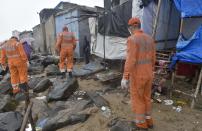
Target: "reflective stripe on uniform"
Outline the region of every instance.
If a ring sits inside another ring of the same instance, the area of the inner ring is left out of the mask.
[[[136,114],[133,116],[137,117],[141,117],[145,118],[145,114]]]
[[[17,54],[15,55],[8,55],[7,53],[7,57],[10,58],[17,58],[21,56]]]
[[[14,51],[17,50],[13,47],[6,47],[5,50],[8,51]]]
[[[67,69],[67,72],[72,72],[72,69]]]
[[[151,116],[146,116],[146,119],[151,119]]]
[[[60,47],[67,47],[73,44],[71,43],[64,43],[60,45],[62,46]]]
[[[151,114],[151,111],[147,111],[146,114],[146,116],[151,116],[152,112]]]
[[[141,124],[147,122],[144,120],[135,120],[136,125],[137,124]]]
[[[60,72],[63,73],[65,72],[65,69],[60,69]]]
[[[141,59],[143,60],[139,60],[135,63],[138,65],[148,64],[152,63],[151,59]]]
[[[12,84],[12,87],[15,87],[19,85],[20,84]]]
[[[7,57],[10,58],[17,58],[21,56],[16,52],[16,46],[14,45],[6,45],[2,48],[5,49]],[[18,45],[19,45],[19,43],[15,44]]]

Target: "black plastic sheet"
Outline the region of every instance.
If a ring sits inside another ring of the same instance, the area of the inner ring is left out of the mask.
[[[98,32],[103,35],[112,36],[124,37],[128,37],[130,34],[127,27],[128,23],[128,21],[132,16],[132,0],[130,0],[119,6],[115,7],[110,11],[105,11],[108,13],[105,13],[105,18],[104,15],[101,16],[98,21]],[[104,32],[105,30],[105,34]]]

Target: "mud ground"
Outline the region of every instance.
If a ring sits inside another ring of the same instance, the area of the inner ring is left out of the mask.
[[[192,110],[190,109],[188,104],[182,107],[182,111],[180,112],[176,112],[173,108],[172,106],[165,106],[163,103],[161,104],[153,102],[153,116],[155,124],[155,128],[150,131],[202,131],[202,112],[198,110]],[[112,111],[112,116],[109,118],[104,117],[101,111],[99,111],[96,113],[92,114],[88,120],[84,123],[82,123],[60,129],[57,131],[109,131],[109,129],[106,125],[114,118],[124,118],[127,120],[133,120],[133,114],[130,108],[130,104],[129,97],[124,97],[124,92],[118,91],[111,91],[113,92],[105,93],[104,98],[110,103],[110,107]],[[91,90],[101,90],[106,87],[98,81],[96,81],[92,79],[88,80],[85,80],[79,79],[80,90],[90,91]]]

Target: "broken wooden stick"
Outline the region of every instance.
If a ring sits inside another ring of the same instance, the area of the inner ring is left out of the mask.
[[[31,114],[30,114],[32,106],[33,106],[33,102],[31,102],[28,107],[25,114],[22,125],[20,131],[25,131],[25,130],[29,117]]]
[[[198,81],[195,93],[194,92],[194,97],[191,104],[191,109],[193,109],[195,105],[195,99],[196,99],[199,92],[200,86],[201,88],[202,76],[202,66],[201,68]]]

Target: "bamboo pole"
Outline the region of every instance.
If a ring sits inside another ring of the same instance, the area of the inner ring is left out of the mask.
[[[198,81],[195,93],[194,92],[194,97],[191,104],[191,109],[193,109],[195,104],[195,99],[196,99],[199,92],[200,86],[201,88],[202,76],[202,68],[201,68]]]
[[[156,17],[154,25],[154,29],[152,33],[152,37],[155,39],[156,34],[157,30],[157,26],[159,18],[161,5],[162,1],[163,0],[159,0],[158,4]]]

